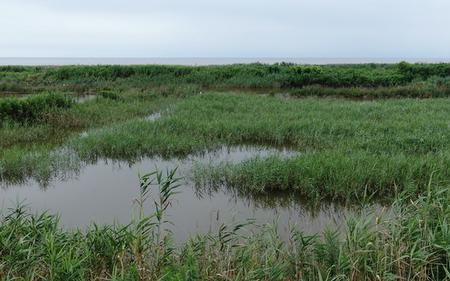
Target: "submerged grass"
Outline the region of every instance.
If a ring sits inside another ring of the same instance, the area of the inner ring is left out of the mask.
[[[450,280],[450,233],[447,220],[450,215],[450,190],[428,185],[427,191],[415,200],[404,194],[393,204],[393,213],[387,217],[378,217],[365,213],[347,219],[345,235],[331,229],[312,236],[304,235],[302,230],[293,226],[288,240],[281,239],[275,227],[265,226],[247,228],[248,222],[235,225],[223,225],[215,232],[195,237],[176,247],[171,241],[171,233],[165,230],[168,221],[164,214],[176,194],[177,182],[174,170],[165,174],[158,172],[145,175],[141,178],[140,195],[136,202],[136,215],[130,225],[93,226],[85,231],[62,230],[57,217],[48,214],[30,215],[25,208],[20,206],[5,213],[0,224],[0,276],[6,280],[223,280],[424,280]],[[142,212],[143,206],[151,201],[155,202],[156,212],[148,215]],[[152,198],[149,194],[160,194]]]

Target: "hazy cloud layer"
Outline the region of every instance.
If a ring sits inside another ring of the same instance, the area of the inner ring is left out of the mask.
[[[450,57],[450,1],[446,0],[236,0],[121,0],[80,0],[76,1],[60,0],[0,0],[0,57],[15,56],[52,56],[189,57],[446,57]]]

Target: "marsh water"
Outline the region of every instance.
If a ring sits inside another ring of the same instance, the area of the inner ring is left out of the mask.
[[[255,219],[257,224],[277,223],[280,233],[286,233],[289,227],[295,225],[306,233],[313,234],[319,232],[328,226],[340,225],[344,217],[353,213],[350,209],[338,205],[324,204],[315,207],[292,194],[268,194],[257,196],[238,195],[225,187],[215,190],[198,190],[192,180],[192,168],[196,165],[205,165],[223,163],[237,163],[253,157],[267,157],[271,155],[278,155],[284,157],[292,157],[297,153],[284,149],[279,149],[249,146],[238,146],[234,147],[222,147],[213,151],[207,151],[181,159],[148,158],[133,164],[123,162],[103,161],[85,166],[79,171],[63,178],[54,180],[47,186],[43,186],[37,182],[31,181],[26,183],[13,185],[3,185],[0,191],[0,204],[2,209],[13,207],[19,202],[25,202],[33,212],[48,210],[51,214],[59,214],[62,225],[69,228],[84,228],[93,222],[100,224],[120,223],[125,224],[130,223],[135,207],[133,201],[139,194],[139,182],[138,175],[158,169],[162,170],[178,167],[177,175],[183,177],[182,184],[168,212],[168,218],[173,224],[175,241],[182,241],[197,233],[205,233],[216,230],[221,223],[229,224],[243,222],[247,219]],[[147,213],[152,213],[153,207],[151,199],[146,206]],[[156,190],[151,194],[157,196]]]

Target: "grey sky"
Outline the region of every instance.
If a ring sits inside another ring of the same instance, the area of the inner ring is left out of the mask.
[[[0,57],[40,56],[99,57],[430,57],[450,58],[450,0],[253,0],[79,0],[75,1],[61,0],[0,0]]]

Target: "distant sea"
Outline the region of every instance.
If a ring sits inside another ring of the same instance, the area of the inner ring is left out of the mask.
[[[360,58],[78,58],[70,58],[68,57],[62,58],[50,57],[52,58],[36,57],[19,57],[15,58],[11,57],[5,58],[0,57],[0,65],[64,65],[140,65],[147,64],[170,65],[217,65],[259,63],[271,64],[281,62],[287,62],[299,64],[315,64],[319,65],[330,64],[350,64],[373,63],[397,63],[401,61],[405,61],[413,63],[436,63],[443,62],[450,63],[450,58]]]

